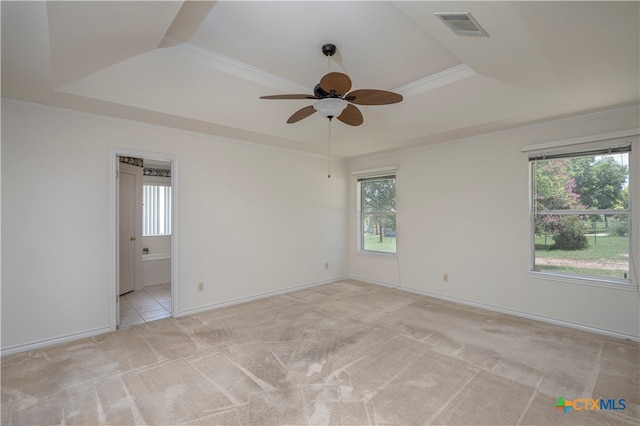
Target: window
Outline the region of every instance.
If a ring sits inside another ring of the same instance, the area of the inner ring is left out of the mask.
[[[143,184],[143,236],[167,235],[171,235],[171,187],[162,185],[153,185]]]
[[[630,282],[630,243],[631,215],[629,199],[629,165],[631,145],[626,145],[580,152],[531,156],[532,196],[533,270],[536,271]]]
[[[391,253],[396,253],[396,217],[395,202],[396,192],[395,188],[396,182],[395,173],[376,176],[358,177],[359,211],[360,239],[360,250],[364,252]]]

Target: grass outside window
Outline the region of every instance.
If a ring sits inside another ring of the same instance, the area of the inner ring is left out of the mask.
[[[368,251],[388,253],[396,253],[396,237],[387,237],[383,236],[381,242],[379,235],[374,235],[371,233],[366,233],[363,240],[364,250]]]
[[[592,232],[585,234],[588,242],[588,248],[581,250],[565,250],[553,249],[554,242],[553,237],[536,235],[535,240],[535,269],[539,271],[572,273],[581,275],[596,276],[607,278],[628,279],[629,275],[629,237],[611,235],[611,228],[605,228],[605,223],[597,223],[596,227]]]

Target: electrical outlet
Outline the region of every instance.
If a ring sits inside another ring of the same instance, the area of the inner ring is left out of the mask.
[[[199,282],[197,285],[197,290],[198,292],[202,292],[204,289],[204,284],[203,282]]]
[[[443,282],[448,282],[449,280],[448,274],[446,273],[444,273],[443,276]]]
[[[325,269],[329,269],[329,262],[325,262]]]

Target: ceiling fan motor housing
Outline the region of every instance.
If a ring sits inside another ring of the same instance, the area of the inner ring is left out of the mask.
[[[321,84],[317,84],[314,88],[314,95],[318,98],[320,99],[328,97],[332,97],[332,94],[324,90],[320,85]],[[338,97],[338,96],[334,94],[333,97]]]

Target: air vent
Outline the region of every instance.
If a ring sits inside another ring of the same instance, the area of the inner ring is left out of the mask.
[[[488,37],[489,35],[479,24],[469,12],[458,12],[456,13],[435,13],[454,33],[460,36],[465,36]]]

